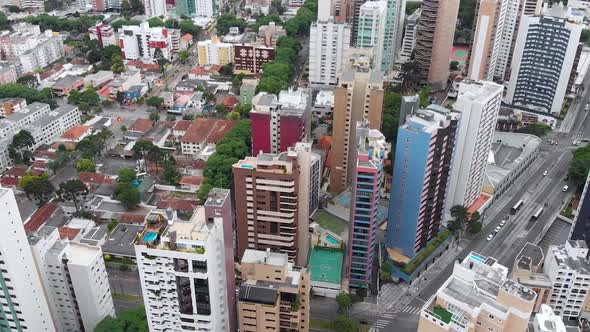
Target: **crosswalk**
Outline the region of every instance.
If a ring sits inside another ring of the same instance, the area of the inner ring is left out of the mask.
[[[421,309],[421,307],[406,306],[401,312],[403,312],[418,315],[420,313]]]
[[[372,332],[384,331],[388,331],[390,329],[386,329],[391,323],[394,318],[398,312],[384,312],[378,320],[374,322],[370,330]],[[403,308],[400,312],[408,313],[410,314],[419,315],[420,311],[421,311],[421,307],[416,307],[407,305],[407,306]]]

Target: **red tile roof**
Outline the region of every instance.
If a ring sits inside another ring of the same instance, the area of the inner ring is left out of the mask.
[[[159,126],[169,128],[173,128],[175,126],[176,122],[174,121],[167,121],[159,120],[155,125],[155,126]]]
[[[187,33],[181,37],[181,41],[188,42],[188,41],[192,40],[193,36],[192,34],[188,33]]]
[[[321,136],[318,142],[318,147],[326,152],[330,150],[333,140],[332,136]]]
[[[183,185],[200,185],[203,180],[203,177],[199,176],[183,176],[180,181],[180,184]]]
[[[186,211],[191,212],[193,211],[197,208],[198,204],[196,200],[174,199],[170,199],[168,200],[163,200],[158,203],[157,206],[160,209],[165,209],[170,208],[179,211]]]
[[[34,169],[45,169],[47,166],[47,161],[37,160],[33,162],[31,166]]]
[[[27,234],[38,231],[49,219],[57,209],[59,205],[51,204],[45,204],[34,213],[29,220],[25,223],[24,227]]]
[[[223,66],[218,64],[214,64],[209,67],[209,72],[212,73],[219,73],[219,72],[223,67]]]
[[[69,129],[63,134],[60,137],[64,139],[71,140],[78,140],[86,133],[90,130],[90,126],[81,125],[77,125]]]
[[[128,223],[143,223],[145,220],[145,215],[125,214],[124,214],[120,217],[120,221]]]
[[[9,188],[16,187],[19,185],[19,181],[17,178],[2,176],[4,177],[0,177],[0,185],[3,187]]]
[[[53,160],[57,158],[57,154],[56,152],[46,151],[36,151],[34,156],[35,158]]]
[[[231,108],[232,108],[237,104],[239,103],[239,99],[235,96],[231,95],[232,96],[226,96],[223,101],[223,103],[226,107]]]
[[[56,143],[52,144],[51,148],[55,150],[59,149],[60,144],[65,146],[67,150],[74,150],[76,146],[76,143],[72,142],[54,142]]]
[[[189,128],[192,123],[192,121],[186,120],[179,120],[181,121],[177,121],[173,128],[174,130],[179,131],[185,131]]]
[[[83,183],[87,184],[91,183],[92,184],[98,184],[107,183],[105,174],[101,173],[91,172],[79,172],[78,177]]]
[[[15,166],[8,170],[5,174],[7,176],[18,178],[19,178],[25,175],[27,171],[25,168],[19,166]]]
[[[234,121],[209,118],[199,118],[192,123],[190,127],[186,130],[186,134],[181,139],[182,142],[191,143],[216,143],[232,129],[236,126]]]
[[[150,129],[153,125],[153,121],[148,119],[137,119],[128,129],[128,131],[137,132],[141,132],[143,133]]]
[[[80,233],[80,229],[75,229],[67,227],[59,227],[58,229],[61,240],[62,239],[74,240],[79,233]]]
[[[189,74],[197,75],[201,76],[205,76],[209,75],[209,71],[203,67],[202,66],[198,66],[189,71]]]

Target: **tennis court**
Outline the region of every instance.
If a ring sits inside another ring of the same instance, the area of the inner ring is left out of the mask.
[[[460,65],[466,64],[465,63],[469,54],[469,48],[465,46],[453,46],[453,48],[451,54],[451,61],[458,61]]]
[[[312,250],[309,262],[309,266],[311,271],[311,280],[315,281],[339,284],[341,283],[342,266],[344,253],[340,250],[331,249],[315,246]]]

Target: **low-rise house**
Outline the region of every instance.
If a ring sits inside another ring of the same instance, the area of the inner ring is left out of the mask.
[[[187,130],[186,134],[181,139],[181,150],[184,155],[198,155],[207,144],[217,144],[229,131],[235,127],[235,121],[209,118],[200,118],[195,120]]]
[[[140,118],[135,121],[131,126],[129,126],[127,131],[133,133],[133,132],[142,133],[146,133],[154,124],[155,123],[151,120],[147,119],[142,119]]]
[[[167,111],[170,113],[181,114],[189,109],[192,105],[191,101],[192,95],[186,94],[178,94],[175,102],[173,107]]]
[[[178,83],[175,89],[176,93],[193,93],[200,85],[200,81],[193,79],[188,79],[182,81]]]
[[[107,84],[113,80],[114,78],[114,73],[111,71],[102,70],[92,74],[87,75],[83,78],[85,86],[86,85],[87,86],[91,85],[98,88],[103,86]]]
[[[211,79],[209,71],[204,67],[202,66],[197,66],[189,71],[188,76],[189,79],[201,80],[206,81],[210,79]]]
[[[163,99],[162,107],[163,105],[163,107],[168,109],[173,107],[175,98],[174,97],[174,93],[169,91],[164,91],[159,94],[159,97]]]
[[[164,148],[168,137],[171,133],[171,129],[159,123],[153,126],[147,131],[145,133],[141,138],[141,140],[148,141],[161,148]]]
[[[27,105],[26,99],[22,98],[14,98],[8,97],[10,98],[0,98],[0,116],[5,117],[12,115],[13,113],[17,113],[24,109]]]
[[[190,48],[193,44],[193,35],[189,33],[186,33],[180,38],[179,47],[180,50],[186,50]]]
[[[91,127],[84,125],[76,125],[65,132],[59,137],[59,141],[79,142],[89,135],[90,135],[91,131]]]
[[[180,185],[182,189],[188,190],[194,192],[196,192],[199,188],[203,180],[203,177],[199,176],[183,176],[180,181],[179,184]]]
[[[64,96],[68,96],[72,90],[80,91],[84,86],[84,78],[80,76],[74,76],[68,75],[58,80],[53,84],[51,88],[55,91],[57,95]]]

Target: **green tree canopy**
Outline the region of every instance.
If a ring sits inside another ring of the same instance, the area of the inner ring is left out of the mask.
[[[154,96],[152,96],[146,100],[146,105],[149,106],[157,108],[161,107],[164,102],[164,99],[160,97]]]
[[[41,206],[50,200],[52,197],[55,189],[53,185],[50,181],[47,173],[43,173],[38,176],[28,173],[19,180],[19,184],[25,193],[28,198],[37,201],[38,206]]]
[[[12,142],[11,142],[8,147],[9,156],[15,164],[30,164],[33,156],[32,149],[35,144],[35,141],[31,133],[26,130],[22,130],[13,136]]]
[[[132,168],[124,167],[119,170],[118,178],[118,182],[121,183],[130,183],[134,180],[136,179],[137,175],[136,171]]]
[[[88,159],[81,159],[76,162],[76,167],[79,173],[80,172],[95,172],[96,170],[96,165],[92,160]]]
[[[119,313],[117,318],[108,316],[98,323],[93,332],[148,332],[148,325],[144,307],[140,305],[140,307]]]
[[[336,297],[336,299],[339,309],[340,312],[348,312],[348,311],[352,306],[352,298],[350,294],[342,292],[340,292]]]
[[[246,21],[242,18],[238,18],[234,15],[230,14],[223,14],[217,18],[217,23],[216,27],[218,34],[222,35],[226,35],[229,31],[229,27],[238,27],[242,33],[247,25]]]
[[[79,212],[79,206],[81,202],[85,199],[89,192],[87,187],[81,180],[77,179],[73,179],[60,184],[58,189],[56,193],[59,199],[65,201],[71,201],[75,207],[76,213]]]
[[[57,103],[51,98],[51,90],[40,91],[18,83],[10,83],[6,84],[0,85],[0,98],[17,97],[26,99],[28,104],[33,104],[31,103],[38,102],[45,103],[49,104],[51,108],[57,107]]]
[[[147,20],[147,23],[148,21],[150,27],[164,27],[165,25],[164,21],[161,19],[157,17],[153,17]]]
[[[572,181],[578,188],[580,190],[582,189],[586,181],[588,175],[590,171],[590,145],[586,145],[588,146],[578,148],[574,152],[574,156],[571,162],[568,173]]]
[[[141,201],[140,194],[139,190],[135,187],[130,184],[126,183],[120,185],[118,192],[116,196],[117,198],[124,207],[129,210],[137,207]]]

